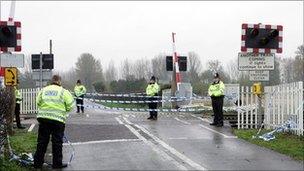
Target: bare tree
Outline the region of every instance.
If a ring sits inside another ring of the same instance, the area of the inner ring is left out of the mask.
[[[296,55],[293,59],[293,57],[281,59],[280,63],[281,65],[282,78],[282,82],[287,83],[289,83],[299,81],[304,81],[304,56],[303,58],[304,52],[304,45],[302,45],[298,47],[296,52],[295,53]]]
[[[82,54],[81,54],[76,63],[76,67],[75,70],[77,75],[79,79],[81,79],[83,83],[87,88],[90,91],[94,90],[93,89],[93,83],[95,82],[102,81],[104,80],[103,75],[102,67],[100,61],[101,60],[95,59],[93,55],[89,53],[84,53]]]
[[[215,72],[219,73],[219,74],[221,78],[221,80],[222,80],[227,83],[230,82],[230,78],[228,74],[226,73],[225,72],[221,63],[219,60],[209,60],[207,63],[207,65],[209,69],[209,70],[213,75]]]
[[[125,59],[121,64],[121,75],[122,79],[127,80],[131,78],[131,65],[128,59],[129,58],[125,58]]]
[[[73,67],[71,68],[67,71],[63,72],[59,72],[59,76],[60,75],[62,79],[62,83],[63,87],[64,87],[71,90],[72,92],[78,78],[74,67]]]
[[[105,73],[105,78],[106,82],[110,83],[112,81],[117,80],[117,70],[116,68],[113,60],[112,59],[109,63]]]
[[[166,71],[166,55],[162,53],[160,53],[160,54],[154,57],[151,61],[152,70],[152,74],[159,78],[160,82],[167,82],[171,80],[171,78],[172,72],[170,72]]]
[[[131,70],[132,75],[134,75],[136,79],[148,79],[148,78],[151,74],[151,68],[150,61],[144,58],[143,58],[136,60],[132,65],[131,63],[132,67],[131,68],[132,72]]]
[[[240,77],[240,71],[238,69],[238,64],[237,60],[230,60],[230,61],[226,66],[226,72],[231,79],[232,82],[237,82],[239,77]]]
[[[293,67],[294,69],[294,78],[293,76],[294,81],[304,81],[304,45],[302,45],[298,47],[296,53],[295,51],[296,55],[294,61]]]
[[[194,52],[189,52],[188,55],[189,67],[188,71],[189,77],[189,79],[191,83],[198,82],[199,82],[199,74],[200,74],[202,70],[202,66],[201,61],[199,58],[198,54]]]

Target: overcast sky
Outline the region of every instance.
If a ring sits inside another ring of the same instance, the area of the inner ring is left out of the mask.
[[[224,65],[231,60],[236,60],[241,44],[241,23],[258,23],[278,25],[283,25],[283,53],[279,56],[286,57],[293,56],[297,47],[303,43],[303,1],[256,1],[248,2],[232,1],[228,2],[224,1],[196,1],[192,2],[184,1],[170,1],[166,2],[156,1],[121,1],[108,2],[102,1],[68,1],[64,2],[56,1],[16,1],[15,20],[22,22],[22,52],[26,55],[42,52],[49,53],[49,39],[53,39],[53,52],[55,56],[55,70],[66,70],[73,66],[80,54],[85,52],[92,53],[95,57],[100,59],[104,68],[112,58],[118,66],[125,57],[133,60],[145,57],[150,59],[157,54],[164,52],[168,54],[172,53],[171,33],[176,32],[177,51],[180,55],[192,51],[198,53],[203,63],[211,59],[219,59]],[[1,14],[1,20],[7,20],[10,7],[10,1],[2,1]]]

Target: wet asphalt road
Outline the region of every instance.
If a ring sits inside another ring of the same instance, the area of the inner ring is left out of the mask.
[[[115,111],[94,109],[86,109],[85,114],[81,114],[71,113],[68,121],[66,125],[66,134],[68,138],[72,143],[75,150],[75,156],[70,166],[66,170],[303,170],[303,164],[283,155],[264,148],[253,145],[239,139],[232,134],[229,125],[226,124],[223,128],[210,127],[207,119],[203,119],[195,115],[184,113],[160,113],[158,121],[152,121],[146,120],[148,113]],[[64,145],[64,160],[67,161],[71,153],[71,147],[68,145]]]

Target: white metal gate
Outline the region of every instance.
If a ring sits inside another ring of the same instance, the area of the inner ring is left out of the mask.
[[[30,89],[22,89],[20,90],[22,97],[22,102],[20,108],[21,115],[22,114],[36,114],[38,111],[38,109],[36,105],[36,97],[40,88],[34,88]]]
[[[265,94],[265,107],[264,109],[265,119],[264,123],[267,129],[273,129],[278,126],[290,119],[296,123],[296,127],[290,128],[298,135],[303,135],[303,81],[287,84],[283,84],[275,86],[269,86],[264,88]]]
[[[240,86],[240,95],[238,100],[237,103],[238,109],[237,107],[238,117],[238,129],[240,129],[247,128],[245,129],[252,128],[257,128],[259,123],[258,122],[258,117],[262,117],[260,116],[258,116],[258,96],[253,94],[251,87],[245,86],[247,87],[242,86],[241,88]]]

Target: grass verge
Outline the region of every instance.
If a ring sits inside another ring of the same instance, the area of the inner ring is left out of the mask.
[[[289,156],[297,160],[304,160],[304,137],[302,136],[297,136],[290,133],[275,133],[275,139],[270,141],[265,141],[261,139],[255,138],[257,139],[252,139],[252,136],[256,134],[258,130],[253,129],[245,130],[240,130],[234,129],[234,133],[237,137],[245,140],[256,145],[268,148],[275,151]],[[265,133],[270,131],[264,130],[260,133],[261,136],[264,132]]]
[[[10,141],[12,149],[18,154],[23,153],[32,153],[34,152],[36,148],[37,138],[37,134],[32,132],[28,132],[25,130],[16,130],[15,134],[14,135],[10,137]],[[32,170],[31,168],[25,167],[20,166],[19,164],[15,162],[11,162],[7,159],[1,158],[0,156],[0,170],[11,171],[23,171]]]

